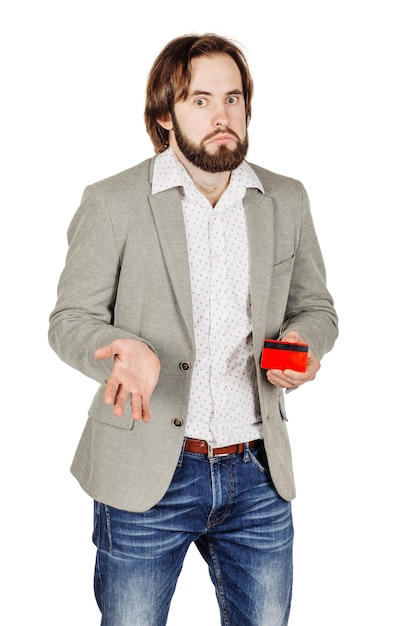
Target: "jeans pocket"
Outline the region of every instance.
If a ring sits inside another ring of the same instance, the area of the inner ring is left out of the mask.
[[[265,450],[264,445],[259,445],[257,448],[248,450],[249,457],[251,461],[254,465],[261,473],[265,474],[269,474],[269,467]]]
[[[112,541],[110,517],[109,510],[107,506],[101,503],[94,501],[94,517],[93,538],[93,542],[99,550],[111,551],[112,545]]]
[[[100,539],[100,519],[101,515],[100,514],[101,505],[98,501],[94,501],[94,519],[92,539],[94,544],[98,547],[99,547]]]

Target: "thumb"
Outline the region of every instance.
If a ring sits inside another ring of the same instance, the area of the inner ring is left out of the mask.
[[[286,335],[284,336],[282,340],[287,342],[290,343],[304,343],[304,342],[300,335],[295,331],[291,331]]]
[[[94,353],[95,358],[100,359],[106,359],[117,354],[117,349],[115,345],[115,342],[111,342],[111,343],[104,346],[96,350]]]

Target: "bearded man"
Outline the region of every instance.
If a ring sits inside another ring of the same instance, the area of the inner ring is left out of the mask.
[[[145,124],[157,154],[134,168],[87,187],[68,231],[69,251],[59,284],[57,304],[50,318],[49,343],[62,359],[99,383],[72,466],[72,472],[95,503],[94,541],[97,547],[95,591],[104,626],[161,626],[166,624],[171,599],[189,546],[194,542],[206,562],[219,604],[221,624],[231,626],[285,626],[289,619],[293,572],[293,529],[291,505],[295,492],[283,392],[315,379],[323,355],[331,349],[337,336],[337,316],[326,284],[325,271],[304,188],[299,181],[276,174],[246,162],[253,84],[245,57],[237,44],[214,34],[181,36],[168,43],[156,59],[148,77]],[[309,345],[305,372],[289,368],[261,368],[261,355],[266,338]]]

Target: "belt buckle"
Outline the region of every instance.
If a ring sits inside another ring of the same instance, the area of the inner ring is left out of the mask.
[[[214,449],[211,445],[211,444],[207,442],[208,451],[207,454],[207,458],[210,459],[220,457],[228,456],[228,453],[222,453],[214,454]]]

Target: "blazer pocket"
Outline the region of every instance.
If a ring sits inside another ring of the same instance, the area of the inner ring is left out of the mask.
[[[271,285],[271,293],[276,296],[278,290],[280,299],[286,301],[286,296],[291,280],[294,263],[294,255],[273,266]]]
[[[280,274],[287,271],[292,268],[294,261],[295,255],[291,253],[291,256],[279,261],[273,265],[273,276],[277,274]]]
[[[89,416],[100,423],[125,430],[132,430],[134,425],[134,421],[131,416],[130,406],[125,406],[124,414],[120,417],[115,416],[113,413],[113,406],[109,406],[105,404],[103,394],[104,386],[101,386],[96,393],[89,410]]]

